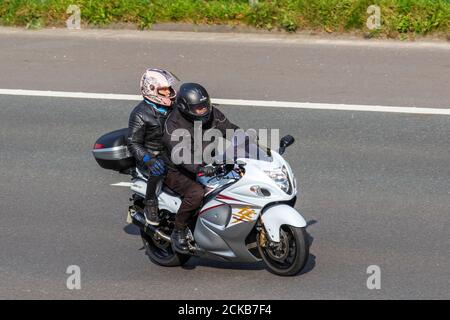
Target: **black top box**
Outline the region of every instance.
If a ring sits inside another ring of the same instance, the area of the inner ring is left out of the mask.
[[[125,128],[113,131],[102,136],[95,142],[92,152],[97,162],[102,168],[122,172],[124,172],[136,166],[135,160],[128,150],[127,146],[128,128]]]

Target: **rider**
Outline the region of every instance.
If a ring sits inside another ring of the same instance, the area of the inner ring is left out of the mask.
[[[145,71],[141,79],[140,88],[143,99],[134,109],[131,113],[129,119],[129,132],[127,144],[130,152],[136,160],[137,166],[140,170],[148,173],[147,191],[146,191],[144,215],[147,223],[155,226],[159,225],[158,206],[156,191],[157,185],[164,176],[166,169],[166,165],[170,166],[170,161],[164,151],[164,146],[162,142],[164,123],[172,109],[173,102],[176,97],[176,92],[173,86],[179,81],[177,77],[168,71],[160,69],[150,68]]]
[[[170,155],[179,142],[174,133],[175,129],[184,129],[189,132],[191,139],[194,137],[194,121],[202,121],[202,134],[205,130],[212,129],[219,129],[225,138],[227,128],[235,130],[239,127],[230,122],[223,113],[216,108],[212,106],[209,95],[205,88],[198,84],[194,83],[185,83],[180,88],[176,101],[176,107],[166,120],[163,141]],[[175,227],[171,237],[172,243],[177,251],[184,253],[188,252],[187,241],[187,222],[193,214],[201,205],[205,193],[203,186],[195,181],[197,174],[201,173],[207,176],[214,175],[214,169],[210,166],[205,166],[202,164],[182,163],[178,165],[169,167],[165,182],[168,187],[181,195],[183,199],[175,219]],[[202,155],[203,151],[210,142],[203,141],[202,146]],[[195,149],[190,147],[191,159],[193,159]]]

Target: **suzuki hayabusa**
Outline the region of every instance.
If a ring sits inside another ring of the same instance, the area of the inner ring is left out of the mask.
[[[180,196],[163,184],[158,189],[159,213],[161,222],[158,228],[147,224],[143,214],[147,180],[146,174],[138,169],[126,146],[127,128],[112,132],[101,137],[94,146],[93,154],[97,161],[103,168],[116,170],[131,176],[131,204],[128,211],[128,221],[139,227],[141,235],[147,254],[152,261],[163,266],[177,266],[185,264],[191,256],[196,256],[231,262],[264,262],[268,270],[278,275],[287,276],[295,275],[304,268],[309,256],[309,247],[305,220],[294,207],[297,196],[297,185],[295,177],[290,166],[282,156],[286,148],[294,142],[294,137],[286,136],[281,139],[278,152],[258,145],[239,144],[235,141],[243,141],[234,135],[225,153],[216,157],[213,165],[216,173],[211,177],[198,176],[197,181],[205,186],[205,196],[201,207],[190,222],[188,236],[189,254],[180,254],[173,249],[170,238],[176,214],[181,203]]]

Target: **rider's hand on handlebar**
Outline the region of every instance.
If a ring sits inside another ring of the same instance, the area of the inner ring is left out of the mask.
[[[206,166],[202,166],[198,169],[197,173],[202,174],[206,176],[211,176],[215,175],[216,171],[216,168],[212,166],[208,165]]]

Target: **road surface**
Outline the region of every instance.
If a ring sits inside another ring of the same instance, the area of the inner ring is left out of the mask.
[[[450,259],[449,249],[450,177],[450,116],[375,112],[222,106],[221,110],[234,122],[245,128],[279,128],[281,135],[292,134],[297,142],[286,153],[300,186],[300,196],[296,206],[307,220],[312,243],[307,268],[295,278],[281,278],[267,272],[261,264],[233,264],[193,258],[185,268],[165,268],[152,264],[144,254],[136,228],[125,223],[129,190],[110,184],[129,181],[127,176],[101,169],[91,156],[91,148],[97,137],[106,132],[127,126],[128,114],[137,102],[129,101],[0,95],[0,298],[127,299],[395,299],[417,298],[449,299]],[[0,29],[0,88],[136,94],[138,77],[147,64],[173,69],[183,80],[204,82],[216,98],[271,100],[415,107],[450,108],[450,51],[441,46],[365,45],[318,44],[312,42],[220,40],[220,34],[215,40],[189,41],[199,35],[186,33],[186,40],[157,36],[122,37],[65,34],[57,31],[55,35]],[[81,267],[81,290],[69,290],[66,286],[70,264]],[[377,265],[381,270],[381,290],[367,289],[367,267]]]

